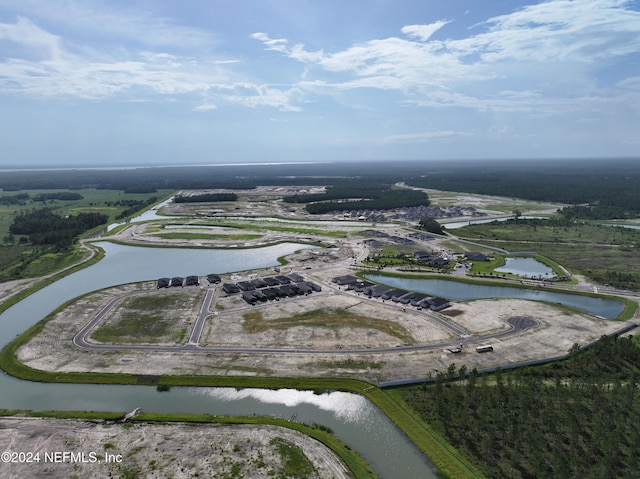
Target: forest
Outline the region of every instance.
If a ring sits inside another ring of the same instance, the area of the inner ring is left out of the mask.
[[[22,213],[16,216],[9,228],[9,232],[13,235],[25,235],[30,243],[34,245],[53,245],[59,250],[64,250],[70,248],[81,233],[106,223],[109,216],[98,213],[80,213],[76,215],[61,216],[55,213],[49,207],[37,210]]]
[[[416,206],[426,206],[430,204],[427,194],[421,191],[394,188],[392,185],[361,180],[354,180],[327,187],[326,192],[321,194],[286,196],[283,201],[291,203],[306,203],[305,210],[311,214],[324,214],[335,211],[356,210],[380,210]]]
[[[178,195],[174,197],[174,202],[179,203],[211,202],[232,201],[236,201],[239,197],[234,193],[209,193],[207,194],[202,194],[185,196],[183,195]]]
[[[301,163],[277,165],[224,165],[216,166],[135,168],[123,170],[29,170],[0,172],[0,188],[7,192],[29,189],[75,189],[88,188],[111,189],[133,192],[152,192],[158,189],[209,189],[214,188],[245,189],[263,185],[316,185],[341,187],[349,178],[365,183],[391,185],[402,182],[409,186],[431,189],[502,196],[589,206],[591,211],[577,210],[575,213],[614,217],[640,216],[640,159],[629,159],[503,160],[449,161],[406,161]]]
[[[476,370],[468,371],[465,366],[450,365],[447,371],[439,371],[434,384],[401,389],[400,393],[406,402],[450,441],[482,467],[487,477],[511,479],[570,478],[610,479],[640,477],[640,459],[637,448],[640,438],[640,399],[638,388],[640,377],[640,347],[633,337],[606,337],[587,350],[580,352],[576,344],[568,360],[548,365],[503,372],[498,369],[493,376],[480,376]]]

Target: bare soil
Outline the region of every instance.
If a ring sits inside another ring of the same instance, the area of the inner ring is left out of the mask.
[[[158,478],[227,477],[246,477],[257,478],[280,477],[287,458],[280,453],[276,443],[283,442],[288,446],[300,449],[315,470],[306,476],[310,479],[349,477],[345,466],[333,452],[321,443],[303,434],[282,427],[262,425],[166,424],[115,423],[111,422],[13,417],[0,418],[0,452],[29,453],[33,462],[17,461],[12,463],[0,460],[0,476],[4,479],[43,478],[51,479],[132,477]]]
[[[451,363],[481,368],[509,364],[565,354],[574,343],[584,344],[621,328],[622,324],[568,311],[551,305],[522,300],[482,300],[453,304],[448,315],[418,310],[340,290],[315,276],[314,280],[323,285],[323,292],[250,306],[236,295],[228,296],[221,292],[216,297],[199,343],[204,348],[214,346],[252,348],[253,352],[221,352],[198,350],[167,352],[126,350],[126,345],[109,351],[82,350],[73,345],[70,339],[112,299],[134,291],[157,295],[165,293],[154,289],[153,283],[123,286],[98,292],[83,298],[57,314],[34,339],[18,350],[18,359],[29,367],[50,371],[94,371],[160,375],[167,374],[256,375],[318,377],[349,376],[377,382],[426,376],[430,373],[447,367]],[[352,315],[371,319],[371,326],[353,325],[346,318],[343,324],[326,326],[319,324],[309,325],[292,323],[282,326],[282,322],[306,311],[348,310]],[[512,329],[506,320],[516,316],[526,316],[536,321],[538,326],[523,332],[492,341],[494,353],[478,355],[473,348],[488,341],[481,337]],[[436,317],[466,331],[465,340],[471,340],[458,355],[448,351],[459,345],[462,338],[438,322]],[[246,313],[261,313],[264,331],[248,333],[245,328]],[[194,304],[191,312],[174,318],[186,327],[192,326],[201,304]],[[437,345],[434,350],[406,351],[397,348],[409,345]],[[411,340],[402,340],[389,332],[389,324],[408,334]],[[287,348],[292,352],[262,353],[259,348]],[[182,288],[184,292],[202,297],[200,288]],[[144,337],[139,337],[140,344],[149,343]],[[374,327],[375,320],[384,321]],[[383,352],[368,351],[385,348]],[[358,348],[362,352],[348,352]]]

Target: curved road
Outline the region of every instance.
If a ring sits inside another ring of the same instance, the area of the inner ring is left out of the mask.
[[[422,314],[443,327],[460,336],[460,340],[456,342],[448,342],[380,348],[328,349],[302,349],[273,347],[267,348],[206,346],[198,345],[205,321],[212,313],[210,307],[215,296],[216,288],[208,288],[207,292],[188,342],[184,345],[170,346],[146,345],[119,345],[90,343],[86,339],[90,332],[110,311],[116,304],[126,298],[141,293],[137,292],[128,293],[113,299],[73,337],[73,344],[83,349],[99,351],[136,351],[226,353],[263,354],[274,353],[303,354],[372,354],[441,349],[477,341],[484,341],[501,338],[516,334],[535,326],[537,322],[529,318],[510,318],[508,322],[513,328],[509,330],[484,336],[471,336],[464,330],[446,321],[434,314],[425,311]],[[347,294],[335,287],[326,283],[322,285],[328,287],[340,294]],[[406,308],[388,303],[387,307],[394,307],[401,310]],[[376,300],[365,298],[371,302]]]

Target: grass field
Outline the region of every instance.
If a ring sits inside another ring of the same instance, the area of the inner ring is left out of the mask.
[[[270,320],[264,320],[261,311],[253,311],[245,314],[243,327],[247,333],[258,333],[272,329],[284,329],[296,326],[331,328],[349,327],[354,328],[373,328],[401,340],[407,344],[413,344],[413,338],[405,328],[395,322],[354,314],[343,309],[317,309],[287,317]]]
[[[458,237],[478,241],[512,251],[534,251],[553,260],[566,267],[573,273],[587,276],[597,282],[610,284],[625,288],[637,288],[640,283],[640,231],[631,229],[607,227],[593,224],[578,225],[565,227],[559,226],[541,226],[539,221],[522,221],[514,222],[499,222],[466,226],[455,231]]]
[[[184,340],[189,319],[195,320],[195,312],[204,296],[204,292],[195,296],[190,293],[175,292],[167,291],[165,295],[137,296],[126,298],[116,305],[109,313],[106,321],[98,326],[91,334],[92,338],[103,343],[124,344],[131,344],[144,343],[155,344],[163,342],[179,343]]]

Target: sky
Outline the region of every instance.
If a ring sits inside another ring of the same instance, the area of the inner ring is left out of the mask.
[[[80,165],[84,166],[326,161],[620,157],[640,157],[640,0],[490,0],[0,0],[0,165]]]

